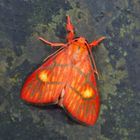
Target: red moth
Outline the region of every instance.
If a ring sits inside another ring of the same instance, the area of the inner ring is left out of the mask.
[[[91,48],[97,46],[101,41],[105,39],[105,37],[102,37],[90,43],[88,43],[84,37],[74,38],[74,28],[70,20],[70,16],[67,16],[67,21],[66,28],[68,33],[66,37],[67,41],[67,44],[61,43],[52,43],[46,40],[41,37],[38,38],[49,46],[53,47],[60,46],[61,48],[56,52],[47,58],[40,67],[31,74],[26,80],[23,86],[21,93],[21,98],[29,103],[41,105],[44,104],[57,104],[64,108],[70,115],[74,119],[87,125],[93,125],[96,121],[99,113],[100,105],[99,99],[99,95],[96,82],[95,74],[99,75],[98,74],[94,60],[91,52]],[[94,68],[91,66],[94,65]]]

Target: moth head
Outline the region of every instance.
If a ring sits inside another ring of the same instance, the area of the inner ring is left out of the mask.
[[[78,37],[74,39],[75,42],[81,46],[85,47],[84,46],[86,45],[87,47],[88,43],[87,40],[83,37]]]

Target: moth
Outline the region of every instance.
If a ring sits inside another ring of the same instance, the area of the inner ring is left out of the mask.
[[[45,59],[42,65],[38,68],[26,79],[21,91],[20,98],[27,102],[38,105],[56,104],[60,106],[65,109],[68,114],[74,119],[86,125],[94,125],[98,117],[100,106],[100,101],[96,81],[98,74],[94,59],[92,54],[91,49],[96,46],[106,38],[104,36],[100,38],[89,43],[87,41],[84,37],[75,37],[74,31],[74,27],[72,24],[69,16],[67,16],[67,21],[66,25],[67,35],[66,37],[67,43],[53,43],[48,41],[41,37],[37,38],[46,44],[52,47],[61,47],[56,52]]]

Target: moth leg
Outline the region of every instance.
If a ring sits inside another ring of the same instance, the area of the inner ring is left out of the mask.
[[[89,44],[90,47],[94,47],[98,45],[100,45],[98,44],[106,38],[105,36],[102,37],[98,38],[100,39],[95,40]],[[97,75],[97,76],[99,80],[99,72],[98,72],[96,64],[94,59],[92,55],[91,54],[91,58],[94,66],[94,70],[93,70],[96,75]],[[92,54],[91,50],[89,48],[90,53]]]
[[[94,71],[94,72],[97,76],[98,80],[99,78],[99,72],[95,70]]]
[[[90,47],[94,47],[98,45],[99,45],[99,43],[103,41],[106,37],[104,36],[102,37],[98,38],[100,39],[95,40],[89,44]]]
[[[46,44],[51,46],[52,47],[59,47],[57,46],[65,47],[66,45],[67,44],[61,43],[56,43],[48,42],[50,41],[43,39],[45,38],[39,37],[37,38]]]
[[[99,79],[99,73],[97,69],[97,67],[94,59],[92,55],[91,54],[92,63],[93,61],[94,69],[93,70],[95,74],[96,74],[98,79]]]
[[[95,60],[92,54],[91,49],[89,49],[89,51],[91,58],[92,62],[94,66],[93,72],[96,74],[98,79],[99,79],[99,75],[95,61]]]
[[[67,20],[66,29],[68,33],[67,34],[66,38],[69,43],[74,37],[74,27],[71,22],[70,17],[71,16],[67,16]]]

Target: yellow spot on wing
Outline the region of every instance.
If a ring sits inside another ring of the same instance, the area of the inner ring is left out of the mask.
[[[82,96],[85,98],[89,98],[93,97],[95,93],[94,92],[92,88],[90,87],[86,88],[82,93]]]
[[[39,79],[44,82],[47,82],[48,80],[48,76],[47,71],[43,70],[45,71],[41,71],[39,74]]]

